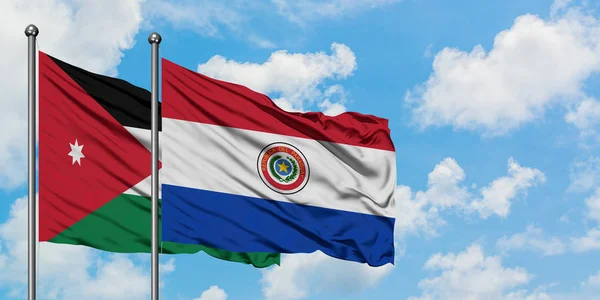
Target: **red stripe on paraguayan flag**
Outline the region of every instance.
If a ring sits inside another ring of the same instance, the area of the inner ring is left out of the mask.
[[[211,78],[184,68],[168,60],[162,58],[162,80],[169,83],[174,88],[167,90],[163,90],[163,99],[167,99],[172,104],[163,108],[162,117],[181,120],[284,135],[383,150],[394,151],[394,145],[389,135],[388,120],[379,117],[352,112],[343,113],[337,116],[327,116],[319,112],[299,113],[293,113],[282,110],[267,96],[243,86]],[[235,106],[225,106],[221,104],[226,101],[236,102]],[[202,88],[202,93],[198,93],[198,88]],[[188,99],[192,95],[194,99]]]

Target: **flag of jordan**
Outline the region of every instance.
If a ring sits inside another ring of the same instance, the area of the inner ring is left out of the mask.
[[[87,246],[111,252],[130,253],[149,253],[151,249],[151,213],[150,190],[151,161],[150,142],[150,115],[151,95],[147,90],[135,86],[125,81],[92,73],[59,60],[39,51],[39,241]],[[237,253],[201,246],[165,242],[160,244],[159,252],[168,254],[205,252],[216,258],[264,267],[279,263],[280,255],[275,253]]]

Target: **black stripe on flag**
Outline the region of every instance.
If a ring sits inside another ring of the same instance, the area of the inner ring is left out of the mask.
[[[124,80],[93,73],[60,60],[54,57],[50,56],[54,62],[94,99],[123,126],[151,130],[151,93],[147,90],[134,85]],[[161,130],[161,120],[160,116],[161,108],[161,104],[159,101],[159,130]]]

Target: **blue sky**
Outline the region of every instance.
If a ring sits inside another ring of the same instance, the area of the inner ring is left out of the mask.
[[[0,87],[7,93],[1,99],[0,126],[6,128],[0,141],[0,299],[21,298],[26,289],[25,248],[25,202],[16,199],[26,197],[25,173],[26,85],[25,26],[33,22],[40,28],[39,49],[93,71],[117,76],[140,86],[150,88],[150,48],[146,39],[153,30],[162,34],[161,56],[188,68],[219,78],[240,83],[271,96],[280,106],[290,110],[337,112],[356,111],[388,118],[397,154],[397,255],[395,267],[373,268],[325,257],[320,254],[285,256],[281,266],[261,271],[244,265],[215,260],[203,254],[163,257],[162,299],[522,299],[591,299],[600,293],[600,160],[597,129],[600,122],[598,75],[600,71],[600,9],[593,1],[538,0],[524,1],[359,0],[287,1],[220,1],[109,0],[83,4],[64,0],[32,1],[28,8],[13,0],[0,3],[0,34],[6,43],[1,49]],[[40,245],[40,294],[46,299],[148,299],[150,283],[149,256],[107,254],[80,247]]]

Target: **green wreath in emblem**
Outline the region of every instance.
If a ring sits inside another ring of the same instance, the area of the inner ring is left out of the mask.
[[[276,161],[282,157],[283,156],[276,155],[270,160],[269,167],[271,172],[275,178],[276,179],[280,182],[288,183],[296,178],[298,174],[298,167],[295,161],[288,157],[287,160],[291,163],[292,167],[292,173],[284,178],[282,178],[275,170],[275,169],[274,165]]]

